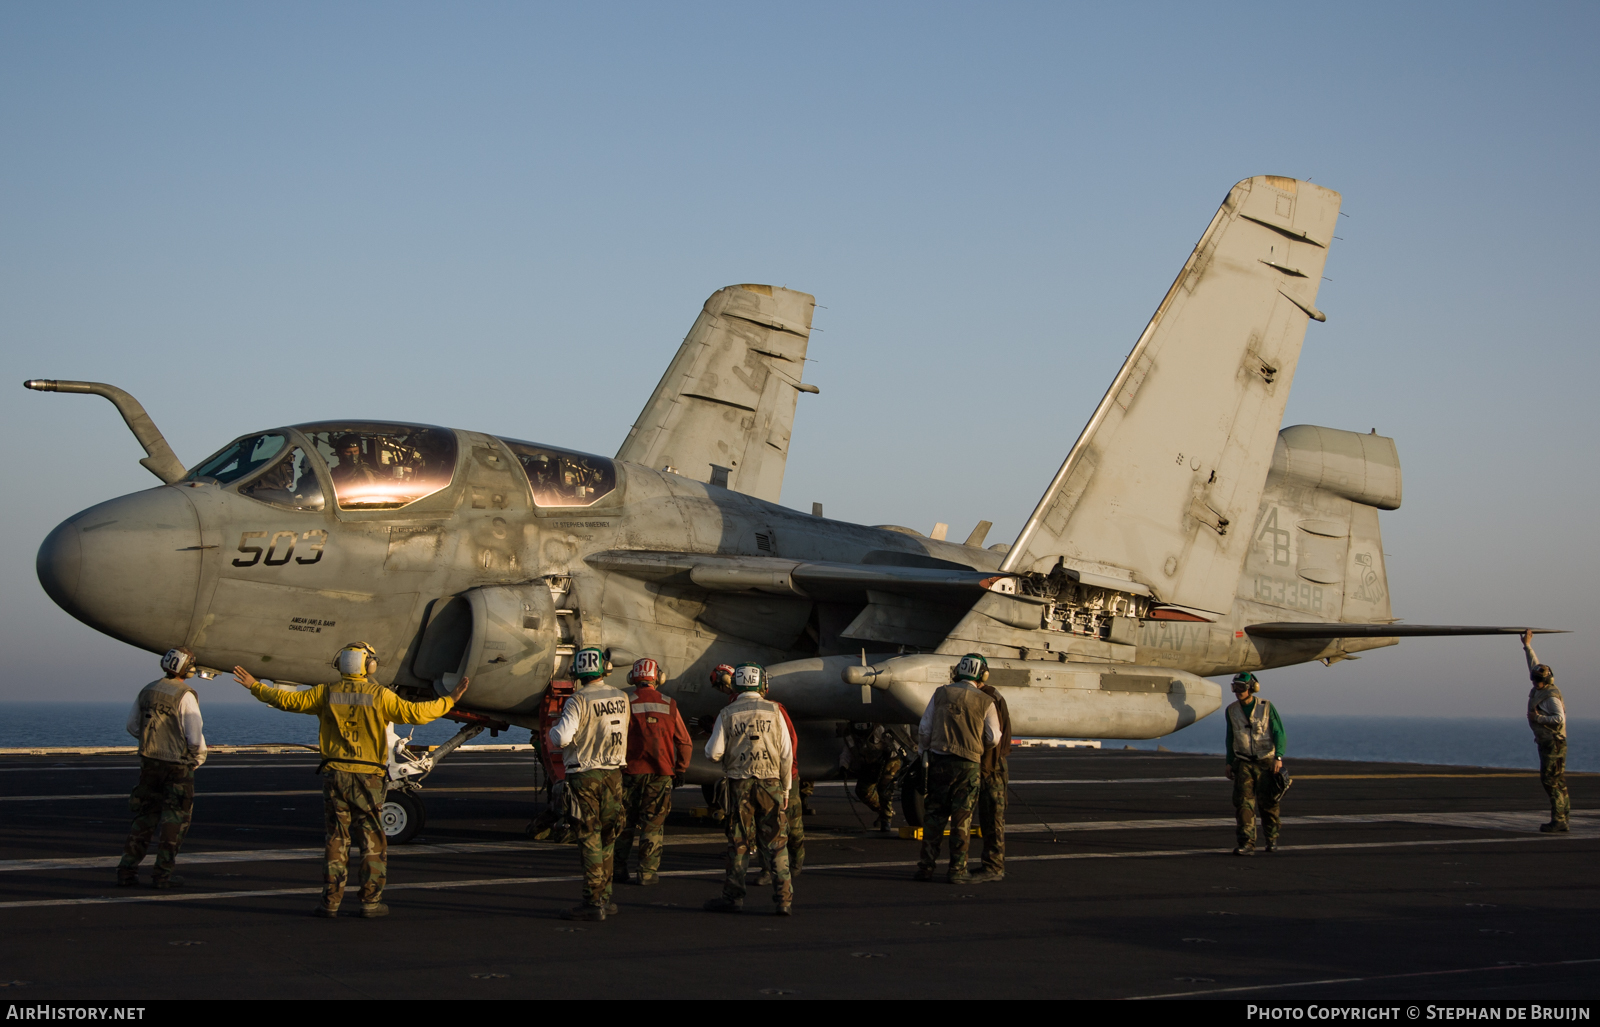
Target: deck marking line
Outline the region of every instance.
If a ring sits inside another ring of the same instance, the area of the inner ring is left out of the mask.
[[[1591,958],[1543,963],[1529,963],[1436,971],[1416,972],[1368,977],[1354,977],[1224,988],[1210,990],[1127,997],[1131,1001],[1179,998],[1335,984],[1354,983],[1367,983],[1379,981],[1499,971],[1593,964],[1600,963],[1600,959]]]

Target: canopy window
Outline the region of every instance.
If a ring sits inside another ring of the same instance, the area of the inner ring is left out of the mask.
[[[453,479],[457,456],[456,435],[447,429],[428,426],[366,422],[345,424],[327,423],[297,426],[312,439],[317,452],[328,466],[340,510],[397,509],[448,487]]]

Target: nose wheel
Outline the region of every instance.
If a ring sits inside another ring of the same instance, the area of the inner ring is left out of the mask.
[[[402,789],[395,789],[388,792],[386,801],[381,810],[380,822],[390,845],[408,844],[423,828],[425,823],[425,809],[420,797]]]

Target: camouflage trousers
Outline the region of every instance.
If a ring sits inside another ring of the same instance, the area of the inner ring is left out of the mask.
[[[896,781],[903,766],[903,757],[897,753],[887,759],[876,761],[863,767],[858,776],[855,789],[857,797],[881,817],[885,824],[892,822],[894,807],[894,790]]]
[[[801,783],[796,778],[789,794],[789,807],[785,814],[786,828],[786,846],[791,880],[799,875],[805,862],[804,793]],[[766,872],[771,873],[772,867],[764,849],[757,852],[760,864]]]
[[[1264,826],[1266,843],[1271,844],[1277,841],[1280,830],[1280,809],[1274,783],[1274,759],[1248,760],[1240,758],[1233,764],[1233,803],[1236,809],[1236,842],[1239,847],[1254,846],[1256,839],[1256,822],[1258,811]]]
[[[566,778],[567,816],[573,827],[579,849],[583,876],[582,903],[591,906],[607,906],[611,901],[615,843],[626,819],[621,769],[595,769],[581,772],[569,772]]]
[[[159,881],[172,874],[177,854],[191,824],[194,795],[194,770],[187,765],[141,756],[141,777],[130,795],[130,807],[134,817],[119,868],[119,876],[132,875],[146,855],[151,839],[160,830],[153,879]]]
[[[788,844],[788,818],[783,807],[785,794],[778,779],[725,779],[727,848],[724,897],[738,901],[746,897],[745,877],[752,849],[757,852],[760,865],[768,867],[772,875],[774,904],[792,905],[793,893]],[[791,788],[791,795],[797,795],[797,790]]]
[[[616,840],[614,852],[614,865],[625,877],[630,851],[637,833],[639,840],[637,866],[640,874],[657,874],[660,868],[665,824],[672,805],[674,779],[670,776],[643,774],[625,774],[621,777],[624,808],[624,823]]]
[[[323,775],[323,788],[326,840],[324,867],[324,909],[338,909],[349,877],[349,852],[353,835],[358,838],[361,851],[360,899],[364,905],[380,901],[387,877],[387,839],[381,823],[381,812],[386,799],[386,784],[383,774],[328,770]]]
[[[1562,825],[1568,824],[1570,813],[1570,800],[1564,777],[1567,744],[1565,739],[1539,743],[1540,767],[1540,782],[1549,797],[1551,806],[1551,822]]]
[[[966,872],[972,817],[980,789],[980,770],[978,762],[945,754],[929,753],[928,779],[923,822],[923,839],[918,867],[930,871],[937,865],[947,823],[950,833],[950,873]]]
[[[979,823],[983,838],[982,862],[985,869],[995,874],[1004,874],[1005,850],[1005,826],[1008,795],[1009,775],[1007,760],[1003,758],[998,761],[998,769],[990,773],[980,773],[980,784],[977,806]]]

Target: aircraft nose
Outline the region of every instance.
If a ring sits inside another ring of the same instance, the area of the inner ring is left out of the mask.
[[[197,512],[180,488],[166,486],[116,499],[85,510],[57,526],[43,541],[36,559],[37,576],[49,597],[66,612],[97,630],[153,652],[184,644],[194,611],[201,570],[201,538]]]

